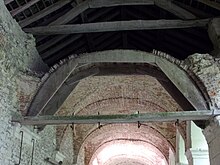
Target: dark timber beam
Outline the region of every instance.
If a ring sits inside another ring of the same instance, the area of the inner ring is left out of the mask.
[[[109,38],[113,37],[118,34],[116,33],[118,32],[111,32],[104,34],[98,33],[100,34],[102,34],[95,38],[96,42],[95,41],[95,46],[98,46],[103,43],[107,40],[109,40]]]
[[[92,8],[99,8],[106,7],[121,6],[136,5],[154,5],[154,0],[125,0],[127,1],[123,0],[91,0],[89,3],[89,7]]]
[[[157,79],[164,88],[172,97],[179,105],[184,111],[187,111],[194,110],[194,108],[190,103],[184,96],[181,92],[179,92],[178,88],[172,83],[170,81],[166,82],[167,81],[161,81],[161,79],[158,79],[157,77]]]
[[[68,46],[68,45],[82,37],[82,34],[78,34],[75,36],[70,36],[72,37],[68,39],[54,47],[53,47],[47,51],[41,54],[42,58],[44,58],[44,59],[49,57],[51,55]]]
[[[109,37],[111,38],[106,40],[102,43],[100,42],[96,47],[96,49],[101,50],[103,50],[108,47],[108,49],[110,49],[109,46],[112,47],[112,43],[114,45],[118,45],[119,44],[120,46],[120,42],[119,42],[121,39],[120,33],[118,36],[118,34],[114,34],[116,35]]]
[[[151,64],[155,64],[157,56],[151,53],[141,51],[125,50],[111,50],[107,51],[95,52],[93,53],[85,54],[81,56],[75,61],[79,63],[79,64],[84,63],[138,63],[142,64],[146,63]]]
[[[85,35],[87,42],[89,50],[89,52],[93,52],[91,51],[95,50],[94,45],[93,39],[92,39],[91,35],[87,34],[85,34]],[[83,13],[80,14],[80,16],[83,24],[84,23],[88,23],[88,21],[87,14],[83,12]],[[77,4],[79,5],[81,1],[82,0],[76,0]]]
[[[5,5],[6,5],[14,1],[15,0],[4,0]]]
[[[184,9],[189,11],[193,14],[200,18],[209,18],[213,17],[213,15],[209,13],[206,13],[206,12],[195,8],[189,5],[184,4],[183,2],[176,1],[172,2]]]
[[[157,58],[156,61],[156,63],[158,66],[172,82],[184,96],[193,106],[196,109],[208,109],[206,102],[205,103],[203,97],[201,94],[198,89],[193,83],[188,76],[186,72],[179,68],[178,68],[172,63],[166,60],[161,58]]]
[[[97,22],[94,20],[96,20],[101,17],[105,15],[109,15],[107,14],[113,10],[115,9],[113,8],[106,8],[103,10],[98,11],[100,12],[96,12],[96,14],[92,15],[91,14],[89,18],[88,16],[88,22]]]
[[[78,40],[74,41],[74,46],[73,48],[73,44],[66,45],[65,48],[54,54],[52,54],[47,58],[43,58],[43,60],[44,60],[50,65],[54,65],[52,64],[56,63],[62,59],[66,58],[67,57],[72,54],[72,52],[75,54],[77,54],[77,51],[80,51],[80,49],[83,49],[83,45],[86,46],[85,43],[87,42],[83,39],[85,38],[79,38]],[[86,49],[85,47],[84,51]]]
[[[162,8],[167,11],[179,17],[179,18],[186,19],[196,19],[196,16],[191,13],[188,11],[178,6],[171,2],[171,0],[155,0],[155,5],[156,5],[161,8]]]
[[[162,82],[172,84],[163,72],[156,67],[149,66],[145,65],[142,66],[138,65],[120,64],[116,64],[110,65],[112,64],[106,65],[106,64],[103,66],[97,66],[99,69],[99,73],[95,76],[108,76],[125,75],[147,75],[153,77]]]
[[[87,77],[93,76],[97,76],[128,75],[148,75],[156,78],[163,82],[167,82],[169,81],[165,75],[161,71],[156,68],[149,67],[145,66],[125,65],[109,65],[101,65],[101,64],[97,66],[95,65],[89,66],[91,65],[83,65],[82,63],[81,67],[76,68],[69,76],[62,85],[58,86],[58,83],[56,89],[55,88],[55,83],[50,86],[48,86],[49,90],[47,88],[47,92],[46,95],[40,92],[38,96],[43,96],[34,101],[38,104],[33,103],[32,106],[38,106],[37,109],[31,109],[30,107],[30,110],[28,114],[32,116],[37,115],[36,113],[47,114],[53,115],[56,111],[62,104],[76,86],[79,82],[81,80]],[[55,91],[50,90],[52,89],[53,87]],[[43,110],[39,108],[44,107]],[[53,79],[55,80],[53,81],[59,81],[57,80]],[[45,99],[48,98],[48,100]]]
[[[142,63],[150,63],[150,61],[155,62],[158,66],[172,82],[179,90],[184,96],[193,106],[196,110],[201,109],[208,109],[208,107],[201,93],[189,77],[186,72],[181,69],[174,64],[165,59],[156,56],[154,57],[149,54],[149,56],[145,56],[143,52],[143,58],[141,62]],[[100,55],[103,53],[97,53],[92,56],[83,56],[78,60],[84,63],[99,63],[97,62],[103,63],[104,61],[115,62],[116,58],[119,54],[115,54],[115,55],[112,54],[107,56],[107,52],[105,55]],[[141,57],[136,55],[131,56],[132,52],[129,53],[131,54],[125,56],[130,57],[126,59],[129,60],[133,59],[135,62],[139,61],[138,57]],[[123,59],[123,54],[127,52],[125,51],[121,51],[121,55],[120,58],[117,58],[117,62],[121,62],[125,60],[125,59]]]
[[[41,52],[49,48],[54,45],[68,36],[69,35],[59,35],[57,36],[56,36],[53,38],[47,41],[39,46],[37,46],[38,53],[39,52]]]
[[[37,98],[30,108],[28,114],[30,116],[34,116],[39,114],[43,115],[48,114],[46,115],[51,115],[55,114],[55,113],[63,103],[73,90],[76,87],[80,80],[84,79],[84,78],[96,75],[99,73],[99,69],[94,67],[89,67],[88,64],[80,64],[82,65],[77,65],[73,68],[71,70],[68,74],[65,74],[65,72],[63,69],[66,69],[66,67],[61,69],[60,71],[63,70],[64,72],[62,72],[63,75],[58,77],[53,74],[51,77],[54,81],[53,84],[44,84],[50,89],[46,91],[49,93],[45,93],[45,91],[39,91],[39,96],[45,97],[43,98]],[[80,69],[84,67],[88,67],[89,69]],[[31,109],[36,106],[39,108],[35,109]],[[61,79],[59,80],[57,79],[62,77],[65,79]],[[48,81],[48,82],[52,83],[49,81]]]
[[[50,25],[54,25],[65,24],[69,22],[75,18],[80,14],[82,13],[89,8],[88,5],[88,1],[89,0],[85,1],[82,3],[78,5],[63,15],[54,21],[49,24]]]
[[[26,4],[19,7],[15,9],[10,12],[12,16],[14,16],[22,12],[27,9],[31,6],[40,1],[41,0],[32,0],[26,3]]]
[[[177,31],[166,31],[167,39],[168,39],[172,42],[173,40],[174,44],[174,45],[179,43],[179,44],[183,49],[184,50],[190,50],[191,48],[192,47],[197,50],[198,50],[202,47],[206,48],[207,47],[207,43],[199,43],[197,42],[201,40],[198,38],[194,38],[186,33],[187,32]],[[188,46],[185,45],[190,45]]]
[[[50,24],[50,25],[65,24],[69,22],[80,14],[84,12],[86,10],[90,8],[96,8],[109,7],[118,6],[137,5],[157,5],[157,6],[166,10],[173,14],[182,19],[196,19],[196,18],[193,14],[182,8],[176,5],[170,1],[168,0],[123,0],[87,0],[79,4],[68,12]]]
[[[127,47],[128,43],[127,45],[128,41],[127,32],[122,32],[122,46],[123,48],[127,48]],[[121,20],[124,20],[126,17],[127,13],[126,12],[126,8],[123,6],[121,6]]]
[[[219,57],[220,55],[220,18],[215,18],[209,23],[208,30],[209,37],[212,42],[214,46],[214,50],[213,55]]]
[[[19,25],[22,27],[24,27],[44,17],[61,8],[73,0],[61,0],[63,1],[59,1],[44,9],[38,12],[30,17],[27,18],[19,22]]]
[[[161,58],[154,54],[140,51],[124,50],[113,50],[109,51],[96,52],[82,55],[79,58],[71,59],[53,71],[41,86],[32,101],[28,110],[27,116],[44,115],[54,115],[75,87],[66,83],[70,78],[77,82],[81,79],[89,76],[98,74],[100,71],[95,69],[85,70],[79,70],[86,64],[114,63],[147,64],[153,65],[157,64],[183,95],[194,107],[196,110],[207,109],[206,101],[203,97],[201,93],[196,87],[192,80],[188,77],[187,73],[174,64],[166,60]],[[76,85],[77,83],[72,84]]]
[[[85,33],[100,32],[118,31],[131,30],[143,30],[164,29],[172,29],[183,28],[200,27],[204,27],[209,23],[210,19],[202,19],[198,20],[190,20],[186,21],[180,20],[141,20],[121,21],[110,22],[94,23],[81,24],[67,25],[60,25],[36,27],[32,28],[25,28],[24,31],[28,33],[32,33],[34,35],[44,35],[65,34]]]
[[[220,10],[220,3],[218,2],[213,1],[209,0],[198,0],[199,2],[204,4],[215,9]]]
[[[79,4],[75,7],[62,16],[58,18],[58,19],[51,23],[49,24],[52,25],[65,24],[69,22],[80,14],[87,10],[87,9],[92,8],[110,7],[114,6],[129,5],[154,5],[154,1],[152,0],[125,0],[127,1],[121,0],[87,0]]]
[[[150,38],[148,35],[149,38],[138,35],[134,35],[137,33],[134,34],[128,34],[128,35],[130,39],[130,40],[129,42],[135,45],[139,45],[142,49],[147,47],[150,48],[151,51],[154,47],[155,49],[155,46],[153,42],[148,42],[150,41],[149,37]]]
[[[21,124],[22,125],[35,125],[33,126],[42,125],[50,125],[75,124],[95,124],[100,123],[104,124],[113,123],[122,123],[149,122],[174,122],[178,120],[180,121],[203,120],[209,120],[215,116],[220,114],[219,112],[217,112],[213,114],[212,111],[208,110],[202,110],[200,111],[194,111],[162,112],[145,113],[135,114],[124,114],[106,115],[102,115],[80,116],[47,116],[25,117],[24,118],[14,117],[12,118],[12,122],[17,122]]]

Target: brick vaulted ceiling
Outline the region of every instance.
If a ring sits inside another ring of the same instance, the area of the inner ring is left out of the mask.
[[[95,23],[113,23],[117,21],[122,21],[126,22],[137,20],[141,23],[145,21],[153,21],[150,23],[160,23],[164,20],[171,22],[176,22],[199,20],[202,22],[220,15],[220,6],[218,1],[188,0],[148,0],[144,1],[138,0],[134,1],[128,0],[124,6],[125,1],[119,0],[111,1],[103,0],[5,0],[6,6],[12,15],[16,20],[24,31],[33,33],[36,39],[36,43],[37,49],[43,60],[50,66],[71,55],[77,56],[82,53],[116,49],[128,49],[141,50],[149,52],[155,49],[165,52],[178,59],[185,59],[190,55],[197,52],[202,53],[211,53],[214,48],[209,38],[207,30],[207,26],[198,27],[194,26],[177,28],[150,27],[146,30],[141,29],[137,30],[130,28],[116,30],[96,31],[99,27],[91,29],[92,26],[101,25]],[[110,124],[99,127],[95,125],[72,125],[70,136],[66,142],[66,137],[70,126],[57,126],[57,148],[67,154],[75,154],[72,163],[91,165],[111,165],[115,164],[140,165],[156,165],[158,164],[167,165],[170,152],[175,152],[176,146],[176,127],[174,123],[143,123],[139,129],[137,124]],[[89,77],[81,80],[57,112],[56,115],[93,115],[98,113],[103,114],[131,114],[139,112],[153,112],[182,111],[182,106],[165,90],[160,81],[154,77],[143,75],[132,75],[127,76],[99,76]],[[78,32],[72,31],[69,33],[51,33],[52,26],[58,25],[74,25]],[[180,132],[185,140],[186,137],[186,126],[184,122],[179,125]],[[48,33],[36,32],[37,27],[43,27]],[[68,142],[72,139],[72,147]],[[70,153],[70,146],[74,151]],[[140,151],[133,153],[133,149]]]
[[[208,1],[198,0],[173,0],[170,8],[167,0],[158,1],[148,0],[147,5],[131,3],[126,5],[112,5],[107,3],[102,7],[102,0],[96,0],[95,5],[90,4],[88,8],[86,7],[84,0],[5,0],[6,5],[11,14],[17,21],[23,29],[31,28],[41,26],[45,26],[46,29],[48,25],[75,24],[82,24],[104,22],[138,20],[157,20],[161,19],[174,20],[178,19],[185,20],[211,18],[219,16],[220,14],[218,1],[209,3]],[[115,49],[131,49],[149,51],[156,49],[167,53],[179,59],[184,59],[188,56],[196,52],[203,53],[210,53],[213,49],[212,43],[210,41],[205,27],[194,27],[190,28],[168,29],[116,31],[85,33],[48,35],[35,35],[38,50],[43,60],[51,66],[60,60],[72,54],[77,54],[96,51]],[[184,15],[177,13],[172,9],[174,5],[182,12],[188,14]],[[120,0],[116,0],[116,4],[120,4]]]
[[[156,164],[164,159],[165,163],[169,158],[169,152],[170,150],[174,152],[176,147],[176,128],[173,122],[167,123],[143,123],[139,129],[137,124],[115,124],[103,125],[99,129],[95,123],[95,125],[83,124],[74,125],[73,131],[74,147],[74,153],[79,155],[78,158],[78,162],[85,162],[85,164],[96,165],[91,163],[97,159],[101,165],[105,163],[109,165],[115,161],[120,164],[118,160],[124,161],[132,165],[132,161],[137,164],[139,163],[145,165],[147,161],[151,165]],[[120,114],[133,114],[139,111],[140,113],[155,112],[182,111],[182,109],[173,99],[155,78],[150,76],[138,75],[134,75],[132,76],[107,76],[89,77],[81,81],[76,88],[67,99],[56,114],[60,116],[75,115],[94,115],[98,113],[103,115]],[[130,158],[135,158],[130,160],[122,155],[111,155],[106,148],[114,146],[123,148],[123,145],[134,147],[140,146],[145,147],[144,151],[148,148],[150,152],[155,152],[156,156],[138,158],[139,154],[135,155],[126,155]],[[62,150],[66,150],[63,147],[65,143],[65,132],[67,132],[68,126],[57,126],[57,137],[58,147]],[[186,128],[184,122],[179,125],[179,128],[184,139],[186,138]],[[103,160],[101,155],[106,152],[110,154],[108,160]],[[80,159],[84,155],[85,159]]]

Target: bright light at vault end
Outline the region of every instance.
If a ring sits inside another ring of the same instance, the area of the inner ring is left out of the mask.
[[[110,159],[118,156],[122,156],[122,155],[126,158],[137,158],[137,159],[141,158],[144,160],[149,160],[149,162],[153,162],[158,165],[167,165],[166,159],[165,158],[159,150],[155,147],[151,145],[148,145],[136,144],[130,142],[128,143],[116,143],[110,144],[103,148],[96,156],[93,160],[92,163],[92,165],[103,165]]]

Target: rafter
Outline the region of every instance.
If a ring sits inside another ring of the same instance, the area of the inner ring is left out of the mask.
[[[176,35],[169,36],[168,34],[167,37],[166,36],[163,43],[164,47],[166,47],[167,50],[169,47],[171,50],[175,51],[175,50],[179,50],[179,52],[182,52],[185,51],[185,52],[191,52],[192,51],[192,49],[190,44],[188,45],[188,44],[186,44],[187,46],[185,46],[184,40],[183,41],[178,39],[179,35],[175,33]],[[180,53],[177,53],[180,58]],[[170,38],[173,37],[172,40]],[[177,37],[176,35],[178,35]],[[183,43],[184,43],[184,44]],[[198,49],[197,50],[198,50]]]
[[[104,40],[109,40],[109,38],[115,35],[117,35],[117,32],[111,32],[104,34],[100,33],[102,34],[97,37],[96,37],[95,41],[96,39],[95,46],[101,45],[100,44],[102,43],[106,41]]]
[[[118,42],[120,42],[121,36],[116,34],[114,37],[112,35],[110,39],[106,40],[102,43],[100,43],[97,47],[98,50],[102,50],[108,47],[110,47],[114,44],[115,45],[119,45]]]
[[[175,42],[179,42],[182,47],[183,48],[187,50],[186,46],[184,45],[189,45],[189,47],[187,48],[193,47],[198,50],[199,50],[200,47],[204,47],[204,48],[208,46],[207,43],[198,43],[199,38],[198,40],[198,38],[193,38],[193,36],[190,37],[190,35],[188,36],[185,32],[177,31],[166,31],[166,33],[165,34],[171,37],[168,37],[173,39],[170,39],[171,41],[174,40]]]
[[[155,11],[155,10],[150,8],[146,10],[137,6],[131,6],[133,12],[131,13],[130,11],[130,15],[134,15],[134,13],[138,19],[140,16],[139,15],[137,16],[136,14],[138,13],[142,15],[146,15],[150,17],[150,18],[157,19],[157,15],[158,15],[157,11]],[[129,10],[128,11],[129,13]]]
[[[149,40],[149,37],[139,37],[141,36],[136,33],[132,34],[128,34],[128,35],[131,40],[130,42],[135,43],[140,46],[143,48],[141,49],[146,48],[146,46],[149,48],[153,48],[151,49],[155,48],[155,46],[152,40]],[[150,41],[152,42],[149,42]]]
[[[22,27],[24,27],[40,19],[61,8],[70,2],[72,1],[70,0],[61,0],[63,1],[59,1],[44,9],[33,15],[32,16],[25,19],[19,22],[19,25]]]
[[[109,12],[109,15],[104,15],[102,19],[104,23],[105,20],[106,22],[111,20],[117,17],[118,16],[120,16],[120,11],[118,10],[113,10]]]
[[[177,58],[182,59],[184,59],[185,55],[183,54],[189,50],[183,49],[181,48],[183,47],[179,47],[179,46],[181,43],[178,45],[178,41],[176,40],[175,40],[172,42],[176,41],[175,44],[171,43],[170,41],[165,38],[165,41],[163,42],[163,46],[166,47],[166,52],[172,55],[178,55]],[[187,54],[189,54],[188,52]]]
[[[50,26],[44,27],[46,26],[30,28],[25,28],[24,31],[28,33],[31,33],[35,35],[44,35],[65,34],[83,33],[100,32],[116,31],[133,30],[143,30],[164,29],[170,29],[183,28],[200,27],[204,27],[209,23],[210,19],[202,19],[198,20],[190,20],[186,21],[180,20],[142,20],[122,21],[109,22],[95,23],[80,24],[68,25],[58,25]]]
[[[55,47],[53,47],[47,51],[45,53],[41,54],[42,58],[44,58],[44,59],[49,57],[51,55],[57,52],[70,44],[75,41],[82,37],[83,36],[79,34],[75,36],[73,36],[69,39],[64,42],[63,42]]]
[[[121,0],[110,0],[112,1],[106,0],[87,0],[79,4],[68,12],[50,24],[50,25],[65,24],[67,23],[82,13],[86,10],[90,8],[96,8],[109,7],[116,6],[135,5],[156,5],[172,13],[180,18],[185,19],[196,19],[196,18],[193,14],[182,8],[176,5],[170,1],[168,0],[144,0],[146,1],[140,0],[125,0],[127,1]]]
[[[83,2],[82,2],[65,14],[60,17],[56,20],[49,24],[51,25],[64,24],[66,24],[67,23],[86,10],[90,8],[94,8],[109,7],[115,6],[134,5],[154,5],[154,4],[168,11],[181,18],[186,19],[194,19],[196,18],[193,14],[169,1],[170,0],[145,0],[147,1],[139,0],[129,0],[125,1],[121,0],[111,0],[113,1],[105,0],[87,0]],[[60,1],[43,10],[36,14],[20,22],[21,26],[23,27],[43,17],[60,8],[69,2],[71,0],[66,0],[64,1]],[[40,0],[33,0],[31,1],[30,1],[26,4],[10,12],[14,16],[19,13],[23,11],[39,1]],[[6,0],[5,2],[6,4],[11,2],[11,0]]]
[[[88,4],[88,0],[86,1],[85,1],[81,3],[66,13],[54,21],[49,24],[50,25],[54,25],[65,24],[69,22],[76,17],[82,13],[89,8]]]
[[[84,38],[82,38],[77,41],[74,41],[74,46],[70,44],[65,46],[65,50],[64,48],[63,51],[59,50],[59,52],[52,54],[51,54],[46,58],[42,58],[50,65],[52,65],[61,59],[62,59],[71,55],[73,51],[74,54],[77,54],[77,51],[80,51],[80,48],[84,45],[86,45],[86,40],[85,42]]]
[[[171,13],[179,17],[179,18],[186,19],[196,19],[196,16],[194,15],[190,12],[176,5],[169,0],[153,0],[155,1],[155,5],[156,5],[161,8],[164,8],[162,9],[166,10]]]
[[[188,90],[189,90],[195,94],[198,97],[200,92],[199,92],[196,86],[194,86],[191,80],[187,78],[188,75],[183,70],[179,69],[177,70],[176,66],[174,65],[170,62],[166,60],[161,58],[156,60],[156,63],[158,66],[166,75],[181,92],[192,105],[197,109],[207,109],[207,106],[205,102],[201,100],[197,97],[194,97],[192,100],[189,95],[187,95],[185,94],[190,92],[186,90]],[[190,90],[189,88],[187,89],[186,84],[190,86]]]
[[[137,40],[135,40],[131,37],[130,36],[131,40],[129,42],[130,46],[131,44],[133,48],[134,47],[135,50],[142,50],[143,52],[143,50],[147,51],[151,51],[152,50],[150,47],[150,49],[145,45],[144,47],[142,43],[141,45],[138,40],[138,42],[135,41]],[[148,49],[150,50],[147,50]]]
[[[50,25],[65,24],[72,20],[73,19],[86,10],[90,8],[94,8],[109,7],[113,6],[130,5],[154,5],[154,1],[152,0],[144,0],[146,1],[140,0],[125,0],[127,1],[121,0],[111,0],[113,1],[105,0],[87,0],[79,4],[68,12],[62,16],[58,18],[58,19],[51,23],[50,24]]]
[[[124,49],[125,47],[126,49],[128,40],[127,37],[127,32],[122,32],[122,45]],[[126,17],[126,13],[127,15],[125,7],[123,5],[121,8],[121,20],[124,20]]]
[[[215,9],[220,10],[220,3],[214,1],[208,0],[198,0],[199,2],[204,4]]]
[[[209,37],[212,42],[214,46],[214,55],[219,57],[220,55],[220,18],[216,18],[214,19],[209,23],[208,30]]]
[[[68,36],[69,35],[59,35],[47,41],[39,46],[37,46],[37,50],[40,52],[41,52],[49,48],[54,45]]]
[[[176,1],[172,2],[184,9],[189,11],[193,14],[199,17],[200,18],[208,18],[213,17],[213,15],[209,13],[206,13],[206,12],[190,6],[191,5],[187,5],[183,3],[178,1]]]
[[[103,10],[101,10],[92,16],[88,17],[88,22],[96,22],[97,19],[102,16],[105,15],[115,9],[110,8],[106,8]]]
[[[91,35],[87,34],[85,34],[85,35],[89,49],[89,50],[91,53],[94,49],[93,39],[92,39]],[[86,15],[85,12],[81,13],[80,16],[83,24],[84,23],[88,23],[87,13]],[[76,0],[78,6],[80,4],[81,0]]]
[[[193,110],[194,110],[193,106],[189,103],[189,101],[185,98],[181,92],[178,92],[178,88],[172,83],[164,81],[161,81],[163,80],[157,78],[157,79],[159,82],[164,88],[172,97],[179,105],[182,109],[186,111]]]
[[[22,12],[23,11],[27,9],[31,6],[35,4],[41,0],[32,0],[30,1],[24,5],[17,8],[11,11],[11,15],[13,16],[17,15],[17,14]]]
[[[133,74],[142,75],[147,75],[153,77],[162,82],[167,83],[171,83],[168,78],[167,78],[163,72],[156,67],[154,67],[147,65],[141,65],[133,64],[135,65],[129,64],[106,64],[105,66],[101,65],[97,67],[99,67],[99,74],[96,76],[108,76],[125,75],[135,75]]]
[[[142,123],[149,122],[174,122],[178,120],[180,121],[203,120],[208,120],[213,117],[220,114],[219,112],[217,112],[213,114],[212,111],[208,110],[202,110],[200,111],[193,111],[171,112],[153,112],[134,114],[121,114],[105,115],[75,116],[48,116],[26,117],[23,118],[15,117],[12,118],[12,122],[17,122],[21,124],[22,125],[53,125],[70,124],[74,123],[75,124],[95,124],[100,123],[104,124],[113,123],[133,123],[138,122]]]
[[[41,45],[37,47],[38,51],[41,52],[50,47],[54,45],[58,42],[64,38],[68,36],[68,35],[61,35],[56,36],[56,37],[52,39],[47,41]],[[88,20],[88,22],[90,22],[97,18],[98,17],[105,14],[106,13],[112,10],[113,9],[108,8],[106,9],[102,11],[104,12],[101,12],[97,13],[94,17],[90,17]],[[46,37],[44,36],[43,38],[45,39]]]
[[[6,5],[14,1],[15,0],[4,0],[5,5]]]
[[[127,1],[123,0],[110,0],[112,1],[108,0],[91,0],[89,3],[89,7],[92,8],[99,8],[106,7],[121,6],[136,5],[154,5],[154,0],[125,0]]]

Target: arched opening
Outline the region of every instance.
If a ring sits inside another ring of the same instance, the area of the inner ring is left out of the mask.
[[[133,165],[137,164],[146,165],[167,165],[167,161],[163,154],[154,146],[148,143],[141,141],[140,141],[118,140],[117,141],[113,141],[108,143],[106,143],[98,148],[90,161],[89,165],[117,165],[122,164]]]
[[[108,124],[110,125],[105,125],[100,128],[97,128],[86,137],[80,147],[80,150],[78,156],[77,164],[92,164],[97,161],[100,165],[106,163],[112,159],[117,158],[117,156],[122,157],[124,154],[124,159],[128,158],[135,158],[137,159],[142,157],[145,160],[149,160],[144,163],[141,161],[142,164],[151,164],[153,159],[157,160],[161,164],[162,162],[167,163],[171,154],[173,154],[175,146],[175,142],[168,138],[169,135],[165,135],[161,133],[161,128],[157,128],[154,126],[142,125],[139,129],[136,124]],[[117,150],[118,150],[114,152],[111,150]]]

